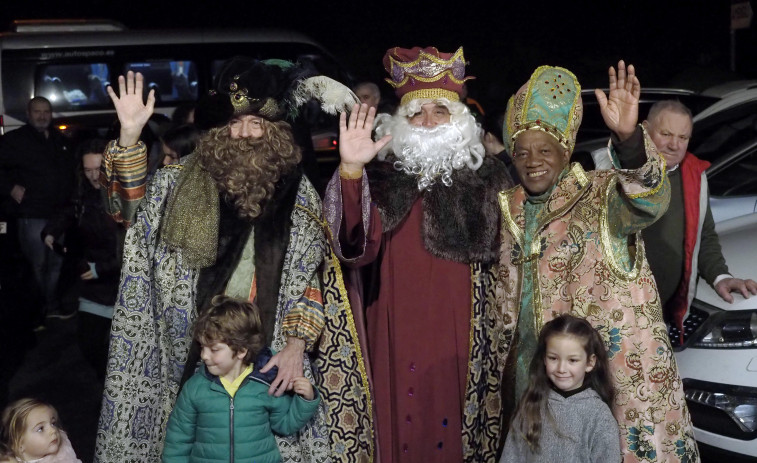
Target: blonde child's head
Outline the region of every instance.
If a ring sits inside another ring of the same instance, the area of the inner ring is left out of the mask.
[[[58,416],[56,411],[50,404],[34,398],[24,398],[16,401],[7,406],[3,412],[1,420],[2,456],[11,458],[16,457],[25,461],[39,459],[45,456],[57,453],[60,447],[62,438],[58,425]]]

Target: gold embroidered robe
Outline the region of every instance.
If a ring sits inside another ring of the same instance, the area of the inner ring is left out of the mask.
[[[565,312],[586,318],[601,334],[608,348],[611,370],[617,393],[613,412],[619,423],[624,462],[698,461],[699,457],[679,375],[664,323],[655,282],[644,254],[640,231],[666,212],[669,189],[663,161],[649,138],[645,136],[647,162],[639,169],[584,172],[578,164],[573,163],[542,204],[527,209],[536,216],[526,217],[527,194],[521,186],[499,193],[502,216],[502,241],[497,289],[498,315],[503,330],[498,348],[502,370],[512,343],[521,311],[530,310],[530,323],[517,334],[522,343],[527,336],[537,336],[544,323]],[[531,303],[522,308],[524,297]]]

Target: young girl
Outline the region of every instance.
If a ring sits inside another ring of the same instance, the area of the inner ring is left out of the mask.
[[[511,462],[545,462],[566,461],[578,463],[599,462],[617,462],[621,460],[619,427],[610,409],[614,395],[605,346],[600,336],[586,320],[570,315],[562,315],[545,324],[539,336],[537,348],[530,366],[528,387],[523,395],[508,435],[500,463]]]
[[[34,398],[24,398],[16,401],[7,406],[2,415],[0,435],[2,439],[0,446],[0,463],[82,463],[77,457],[66,435],[58,426],[58,416],[56,410],[50,405]]]

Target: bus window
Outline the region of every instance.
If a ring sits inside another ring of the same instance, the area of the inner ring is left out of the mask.
[[[105,89],[109,82],[108,66],[103,63],[90,63],[88,64],[69,64],[41,65],[37,67],[35,83],[35,94],[49,99],[56,111],[63,111],[84,106],[99,106],[108,104],[110,100]]]
[[[128,71],[139,72],[143,74],[145,83],[145,91],[155,89],[156,104],[170,103],[174,104],[181,102],[196,101],[198,97],[197,66],[193,61],[156,60],[148,62],[130,62],[125,65],[124,74]]]

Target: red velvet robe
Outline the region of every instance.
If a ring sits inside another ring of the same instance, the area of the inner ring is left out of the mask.
[[[392,231],[384,234],[376,205],[371,206],[369,236],[364,237],[361,212],[362,180],[342,180],[344,215],[340,240],[344,249],[352,249],[362,256],[350,265],[361,266],[374,262],[383,244],[380,272],[381,284],[377,299],[366,308],[368,350],[372,376],[380,461],[384,463],[425,461],[459,463],[462,459],[461,422],[468,370],[471,298],[470,265],[433,257],[424,247],[421,230],[423,213],[421,199],[416,200],[406,218]]]

